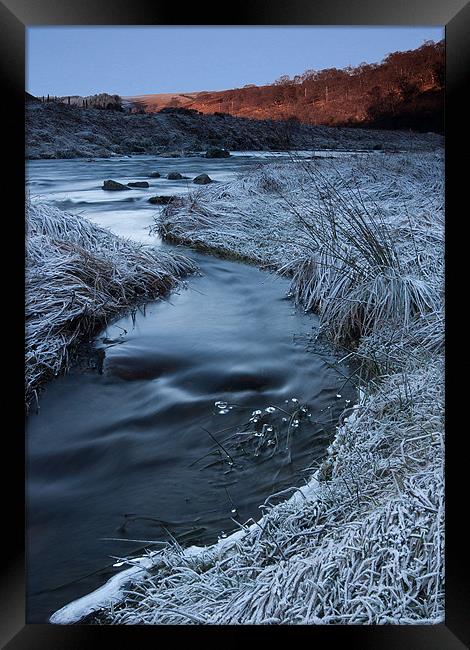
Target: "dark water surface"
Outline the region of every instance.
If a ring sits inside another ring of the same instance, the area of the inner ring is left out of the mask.
[[[345,378],[331,368],[332,353],[315,354],[305,348],[317,320],[296,310],[285,296],[289,282],[250,266],[188,251],[203,273],[188,279],[186,287],[109,326],[92,344],[96,352],[66,375],[51,382],[41,396],[39,414],[31,413],[27,423],[27,501],[28,539],[27,621],[44,623],[54,610],[101,585],[119,569],[111,567],[117,557],[141,552],[146,540],[168,541],[173,536],[184,545],[209,543],[237,528],[231,518],[241,521],[260,516],[259,506],[272,492],[304,483],[305,469],[322,458],[339,414],[354,396],[348,387],[340,388]],[[33,161],[29,169],[31,185],[44,183],[46,178],[59,180],[43,198],[61,203],[68,184],[75,200],[88,200],[90,219],[120,210],[121,227],[137,239],[143,239],[140,217],[114,196],[100,202],[92,200],[93,189],[78,190],[75,185],[102,181],[102,162],[64,161]],[[139,158],[125,163],[133,166],[126,178],[139,178],[142,162]],[[116,171],[104,176],[120,179]]]

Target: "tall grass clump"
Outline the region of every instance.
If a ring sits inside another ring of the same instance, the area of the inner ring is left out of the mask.
[[[112,318],[147,300],[153,299],[177,285],[179,276],[195,271],[193,263],[183,256],[151,250],[119,237],[78,215],[69,214],[49,205],[31,202],[27,206],[26,275],[26,401],[29,405],[45,378],[54,376],[66,368],[77,345],[94,334]]]
[[[399,339],[422,326],[420,321],[441,314],[443,301],[443,233],[442,222],[437,214],[434,223],[413,223],[401,224],[389,219],[386,210],[376,203],[367,204],[359,191],[343,183],[341,176],[328,176],[319,169],[303,164],[312,181],[312,186],[317,198],[306,210],[293,212],[299,228],[310,244],[279,270],[292,276],[292,294],[306,309],[318,312],[324,329],[336,344],[352,344],[364,337],[386,329],[399,331]]]

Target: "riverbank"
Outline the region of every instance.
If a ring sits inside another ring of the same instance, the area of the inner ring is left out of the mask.
[[[164,294],[177,285],[181,277],[196,270],[195,265],[185,257],[145,248],[128,240],[123,239],[79,216],[68,213],[46,204],[31,202],[27,205],[26,274],[26,405],[38,400],[38,392],[44,381],[66,370],[78,345],[91,337],[111,319],[134,308],[140,304]]]
[[[121,113],[117,111],[79,108],[56,103],[26,102],[26,157],[30,159],[91,158],[103,158],[126,155],[147,154],[157,155],[167,151],[186,155],[190,152],[202,154],[211,147],[227,148],[232,151],[255,150],[262,151],[326,149],[342,150],[400,150],[414,147],[418,150],[429,150],[443,142],[443,137],[434,133],[417,134],[406,131],[389,131],[355,128],[325,127],[282,121],[246,119],[225,114],[204,115],[197,112],[173,111],[142,115]]]
[[[345,412],[327,456],[306,489],[298,490],[293,498],[273,506],[268,501],[262,507],[263,518],[213,547],[182,549],[176,546],[128,563],[144,569],[122,577],[121,592],[92,594],[54,614],[53,623],[70,622],[99,609],[99,621],[123,624],[205,623],[210,624],[421,624],[442,622],[444,614],[443,347],[443,237],[443,153],[439,150],[426,153],[377,154],[339,159],[296,160],[263,168],[232,182],[204,188],[165,210],[156,225],[163,237],[199,248],[244,258],[292,276],[291,295],[299,305],[320,315],[321,331],[362,368],[362,400],[352,409]]]

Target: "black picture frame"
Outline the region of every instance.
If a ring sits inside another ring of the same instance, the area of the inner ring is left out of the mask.
[[[452,326],[454,322],[452,294],[458,278],[467,279],[458,273],[458,260],[466,258],[456,245],[456,227],[465,221],[466,189],[459,154],[469,157],[465,145],[466,104],[463,99],[470,73],[470,5],[463,0],[396,0],[392,3],[385,0],[270,0],[253,0],[242,5],[231,3],[225,10],[225,15],[208,5],[184,5],[136,0],[96,0],[92,3],[75,0],[3,0],[0,4],[2,33],[0,40],[4,97],[8,97],[4,127],[12,142],[8,150],[10,194],[16,196],[7,221],[18,250],[8,267],[9,308],[19,321],[8,335],[8,348],[14,351],[13,361],[7,365],[12,396],[3,414],[14,412],[20,423],[3,428],[4,467],[12,471],[3,493],[3,542],[7,547],[2,554],[0,600],[0,642],[10,650],[45,648],[88,648],[110,641],[122,646],[160,640],[162,632],[187,636],[191,642],[202,635],[224,641],[249,633],[250,640],[273,631],[274,627],[205,626],[159,626],[155,627],[25,625],[24,489],[23,376],[24,360],[24,255],[21,248],[24,241],[23,199],[25,190],[24,173],[24,150],[25,28],[34,25],[181,25],[231,25],[446,25],[446,294],[448,303],[446,310],[446,607],[445,624],[432,626],[275,626],[276,638],[301,634],[314,642],[339,643],[341,647],[381,650],[456,650],[470,646],[467,552],[465,529],[465,485],[467,458],[460,452],[465,430],[465,411],[461,403],[466,386],[459,384],[450,368]],[[451,414],[462,412],[462,416],[452,424]]]

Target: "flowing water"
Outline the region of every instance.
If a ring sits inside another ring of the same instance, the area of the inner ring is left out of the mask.
[[[54,610],[103,584],[117,570],[115,558],[138,553],[175,538],[183,545],[211,543],[236,528],[233,519],[242,522],[262,514],[259,507],[269,495],[291,486],[303,484],[311,466],[322,459],[340,413],[355,398],[351,388],[343,382],[348,369],[336,365],[332,350],[307,350],[308,339],[318,322],[295,308],[286,297],[289,281],[247,265],[184,250],[199,266],[202,274],[190,278],[177,292],[113,323],[92,342],[91,349],[69,373],[50,382],[41,396],[39,412],[29,415],[27,426],[27,622],[43,623]],[[150,171],[179,171],[192,177],[205,171],[216,180],[226,180],[267,158],[250,154],[219,160],[136,157],[132,159],[86,161],[68,160],[29,161],[28,174],[30,193],[86,217],[121,234],[146,243],[171,249],[146,231],[157,211],[146,199],[154,194],[181,194],[191,189],[187,181],[148,178]],[[99,188],[106,177],[120,181],[149,180],[150,189],[107,193]]]

